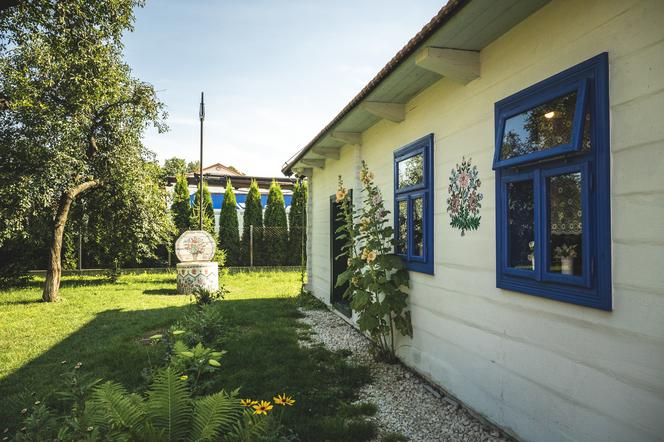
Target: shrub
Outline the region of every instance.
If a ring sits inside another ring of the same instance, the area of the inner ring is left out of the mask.
[[[284,199],[279,184],[273,181],[269,190],[267,203],[264,218],[265,236],[263,240],[265,256],[265,264],[275,266],[284,265],[288,262],[287,255],[287,245],[288,241],[287,222]]]
[[[196,287],[191,295],[194,297],[195,303],[199,306],[210,304],[215,301],[222,300],[227,292],[227,290],[221,285],[219,290],[210,290],[200,287]]]
[[[252,180],[245,202],[245,209],[243,217],[242,252],[241,252],[243,265],[250,265],[250,226],[254,225],[254,234],[253,238],[254,244],[254,252],[253,261],[254,265],[261,265],[261,257],[259,251],[262,248],[258,246],[262,244],[263,222],[263,210],[260,191],[255,180]]]
[[[201,204],[199,191],[195,192],[194,202],[190,216],[190,220],[189,225],[191,230],[199,230],[199,214],[201,209],[203,212],[203,230],[207,231],[214,237],[216,237],[215,232],[215,224],[213,202],[206,182],[204,180],[202,191],[203,196]]]
[[[234,266],[239,265],[240,243],[239,230],[237,212],[237,204],[235,195],[233,191],[231,180],[228,178],[219,220],[218,245],[219,249],[226,250],[226,261],[229,266]]]
[[[361,209],[356,214],[340,175],[336,200],[343,206],[339,219],[344,223],[337,231],[339,239],[344,240],[343,250],[348,262],[348,269],[339,276],[335,286],[349,285],[344,296],[351,300],[350,307],[359,314],[357,323],[361,330],[369,332],[373,342],[376,355],[379,359],[390,361],[396,360],[395,339],[395,330],[406,336],[412,336],[410,313],[407,309],[407,294],[401,287],[408,287],[409,275],[400,258],[392,253],[394,242],[394,233],[388,219],[389,212],[385,209],[382,195],[373,181],[373,175],[363,160],[360,176],[363,185],[364,203]]]
[[[307,183],[299,180],[294,187],[290,211],[288,215],[289,223],[289,250],[290,264],[299,266],[306,263],[306,213],[307,191]]]
[[[182,233],[189,228],[190,223],[189,222],[191,215],[191,208],[189,191],[187,179],[183,173],[176,176],[176,183],[174,188],[173,199],[171,206],[171,211],[178,234]]]

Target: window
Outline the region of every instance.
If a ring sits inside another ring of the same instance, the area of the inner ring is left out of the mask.
[[[394,193],[395,229],[395,253],[403,258],[408,269],[425,273],[433,274],[433,154],[433,133],[397,150],[394,154],[394,177],[395,189]]]
[[[496,143],[494,158],[496,182],[497,287],[611,311],[609,162],[608,56],[604,53],[498,102],[495,107]]]

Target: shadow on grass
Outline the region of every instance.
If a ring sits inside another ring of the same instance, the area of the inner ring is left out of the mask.
[[[222,312],[223,332],[207,345],[215,349],[229,352],[221,360],[222,365],[207,393],[241,387],[241,397],[272,401],[272,397],[283,392],[296,398],[295,406],[282,410],[275,404],[275,411],[283,412],[283,424],[296,432],[302,441],[338,440],[349,441],[368,441],[376,436],[375,425],[364,420],[363,413],[350,404],[356,400],[359,389],[370,380],[369,368],[348,364],[345,354],[332,352],[319,345],[300,347],[299,337],[307,333],[307,327],[296,320],[300,315],[294,298],[224,300],[215,304]],[[146,332],[165,329],[191,309],[190,305],[138,311],[109,310],[100,313],[90,322],[38,357],[0,381],[0,397],[5,398],[0,404],[0,420],[16,428],[22,407],[30,409],[35,400],[55,401],[47,394],[63,389],[62,374],[79,361],[83,363],[82,372],[98,378],[120,382],[130,390],[140,390],[146,386],[140,370],[148,366],[146,350],[155,348],[141,344],[139,340]],[[144,293],[167,294],[167,289],[153,289]]]
[[[53,403],[52,392],[64,390],[63,374],[79,361],[83,363],[82,373],[90,374],[94,378],[117,381],[129,388],[135,388],[143,385],[144,381],[141,372],[148,364],[147,347],[139,343],[139,337],[147,331],[169,327],[172,323],[181,317],[189,306],[133,311],[128,311],[116,309],[100,312],[90,322],[14,372],[0,380],[0,422],[16,424],[21,409],[30,407],[35,400],[48,400]]]
[[[176,289],[170,288],[163,288],[159,289],[149,289],[143,290],[143,294],[148,295],[179,295]]]

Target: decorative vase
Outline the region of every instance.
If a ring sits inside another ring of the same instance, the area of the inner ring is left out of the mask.
[[[562,257],[561,260],[561,273],[567,275],[573,275],[574,273],[573,268],[574,258],[572,257]]]

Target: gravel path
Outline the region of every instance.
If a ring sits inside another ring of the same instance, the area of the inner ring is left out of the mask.
[[[512,440],[494,428],[489,428],[456,404],[440,395],[424,381],[400,364],[375,363],[369,353],[369,342],[366,337],[335,314],[325,310],[300,310],[305,316],[301,321],[311,326],[314,333],[311,337],[313,341],[322,343],[331,350],[351,350],[350,361],[369,366],[372,373],[373,382],[365,386],[360,392],[358,402],[371,402],[377,405],[379,411],[371,419],[377,424],[380,434],[400,433],[412,441],[507,441]],[[301,345],[308,345],[305,340]]]

